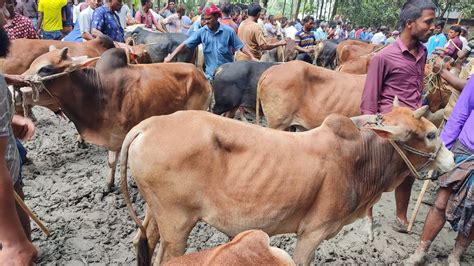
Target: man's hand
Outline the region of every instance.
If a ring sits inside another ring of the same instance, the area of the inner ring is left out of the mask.
[[[15,136],[16,137],[23,141],[27,141],[30,140],[33,135],[34,135],[35,129],[34,123],[28,118],[23,117],[18,115],[14,115],[12,121],[12,126],[13,132]]]
[[[278,42],[279,46],[283,46],[287,44],[287,41],[286,40],[282,40]]]
[[[2,243],[2,248],[0,251],[0,266],[27,266],[31,265],[35,262],[37,255],[37,250],[25,237],[25,241],[13,243],[11,246],[7,243]]]
[[[169,55],[168,53],[168,56],[164,59],[164,63],[168,63],[172,62],[173,58],[170,53]]]

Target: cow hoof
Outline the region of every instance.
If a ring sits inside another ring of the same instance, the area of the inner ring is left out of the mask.
[[[103,197],[104,197],[110,193],[114,190],[114,184],[106,184],[103,188]]]
[[[88,147],[88,145],[83,141],[78,141],[77,143],[77,147],[81,149],[87,149]]]

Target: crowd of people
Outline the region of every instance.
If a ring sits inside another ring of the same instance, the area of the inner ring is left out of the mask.
[[[260,60],[264,51],[286,45],[288,38],[295,40],[299,60],[311,62],[312,47],[324,40],[358,39],[387,47],[373,57],[368,72],[361,103],[361,114],[387,113],[391,110],[396,95],[403,105],[413,109],[420,107],[423,88],[423,76],[426,60],[433,57],[450,58],[456,63],[463,51],[471,51],[473,45],[467,42],[468,29],[458,25],[450,26],[447,37],[444,32],[445,25],[442,21],[435,23],[435,6],[428,0],[410,0],[402,7],[400,17],[400,31],[383,26],[376,28],[359,26],[352,28],[340,15],[328,23],[309,16],[294,21],[265,14],[265,10],[257,3],[250,4],[246,10],[229,5],[220,8],[215,5],[204,7],[199,6],[189,13],[184,6],[170,0],[161,8],[154,9],[151,0],[133,1],[131,8],[118,0],[88,0],[75,5],[69,0],[12,0],[0,0],[1,49],[0,56],[7,55],[10,40],[22,38],[36,38],[84,42],[105,34],[117,42],[125,42],[124,30],[128,25],[143,24],[147,28],[161,32],[184,33],[189,38],[165,58],[165,63],[173,61],[177,54],[185,48],[193,49],[202,43],[205,62],[205,75],[211,81],[217,68],[222,64],[240,60]],[[458,167],[451,172],[440,177],[440,188],[435,204],[427,218],[418,248],[411,260],[418,263],[426,254],[427,250],[447,219],[459,233],[451,258],[455,262],[459,262],[461,254],[467,249],[474,237],[472,203],[474,199],[474,160],[471,156],[474,152],[474,78],[467,81],[474,71],[472,58],[469,63],[460,63],[464,78],[440,66],[438,70],[442,77],[458,91],[453,109],[441,134],[443,142],[453,150]],[[29,232],[22,233],[21,222],[14,213],[13,187],[21,192],[20,157],[15,138],[26,140],[34,133],[34,126],[30,119],[12,115],[10,96],[2,77],[0,87],[0,156],[6,160],[0,160],[0,241],[2,245],[0,259],[13,264],[28,265],[36,255],[36,251],[29,241]],[[413,181],[413,177],[408,177],[396,190],[396,228],[405,228],[408,222],[406,215]]]

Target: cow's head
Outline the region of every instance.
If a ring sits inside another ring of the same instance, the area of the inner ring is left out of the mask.
[[[93,65],[99,58],[93,58],[89,59],[87,56],[73,57],[68,56],[68,48],[57,49],[51,44],[49,52],[44,54],[40,56],[32,62],[29,69],[21,75],[34,75],[36,74],[43,77],[48,76],[59,73],[73,71],[77,69],[84,68]]]
[[[414,166],[420,166],[425,165],[424,170],[432,170],[438,168],[443,172],[451,170],[455,166],[453,155],[445,146],[440,139],[438,129],[429,121],[423,117],[429,107],[424,106],[412,112],[409,108],[399,106],[398,99],[395,98],[392,111],[383,115],[376,116],[376,120],[366,124],[366,128],[370,128],[382,138],[389,139],[401,144],[402,150],[410,160]],[[430,159],[426,154],[432,154],[431,163],[426,164]],[[415,152],[410,151],[410,147],[416,150]],[[419,155],[416,151],[420,151]]]

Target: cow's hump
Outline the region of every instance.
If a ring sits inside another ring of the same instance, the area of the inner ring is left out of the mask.
[[[96,69],[100,71],[114,70],[120,68],[122,68],[128,66],[127,57],[127,56],[124,49],[116,48],[112,48],[114,49],[110,49],[103,53],[101,57],[98,61],[96,65]]]
[[[360,133],[359,129],[355,126],[351,119],[342,115],[338,114],[330,114],[324,121],[322,125],[323,126],[330,129],[334,134],[344,139],[356,139],[360,137]]]

